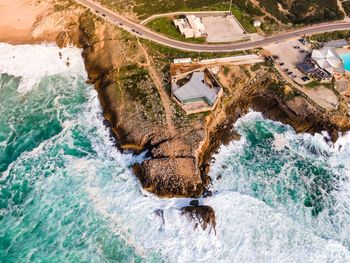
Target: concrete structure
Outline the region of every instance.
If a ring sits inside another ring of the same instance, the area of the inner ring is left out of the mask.
[[[253,26],[256,27],[260,27],[262,23],[260,20],[254,20],[253,22]]]
[[[179,29],[180,33],[187,38],[193,38],[194,36],[194,32],[189,23],[187,19],[183,18],[184,19],[178,19],[174,20],[174,22],[175,26]]]
[[[333,40],[329,41],[324,44],[325,47],[329,47],[337,49],[338,48],[347,48],[349,47],[349,43],[348,41],[344,39],[339,39],[341,40]]]
[[[204,24],[202,22],[201,18],[197,17],[193,15],[187,15],[186,17],[190,25],[193,29],[195,38],[204,37],[206,37],[207,34],[206,31]]]
[[[190,58],[177,58],[175,59],[174,59],[173,63],[176,64],[182,64],[191,63],[192,61],[192,59]]]
[[[317,50],[313,50],[311,57],[320,68],[325,70],[331,75],[339,74],[343,75],[345,72],[343,61],[334,49],[330,47],[324,47],[324,48]]]
[[[180,105],[188,114],[196,112],[195,113],[212,110],[214,108],[218,98],[222,94],[222,89],[220,85],[211,72],[207,68],[203,71],[196,71],[189,75],[184,78],[178,79],[176,77],[172,79],[171,87],[172,93],[176,100]]]
[[[245,38],[249,38],[245,33],[243,28],[235,18],[235,17],[231,15],[225,16],[214,16],[202,17],[202,21],[205,27],[207,34],[207,42],[212,43],[219,43],[239,41]]]
[[[180,33],[186,37],[187,38],[195,38],[206,37],[207,33],[204,25],[202,22],[201,18],[197,17],[193,15],[188,15],[184,18],[179,19],[175,19],[174,22],[175,26],[179,29]]]

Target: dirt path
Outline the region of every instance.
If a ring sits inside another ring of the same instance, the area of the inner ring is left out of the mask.
[[[337,0],[338,6],[341,12],[343,12],[346,17],[346,13],[342,4],[344,2],[340,0]]]
[[[169,97],[163,87],[162,81],[157,73],[156,69],[152,66],[152,60],[148,54],[146,49],[145,48],[140,42],[138,39],[138,43],[146,59],[147,63],[145,66],[148,68],[150,76],[152,79],[160,95],[161,99],[164,109],[166,117],[167,125],[170,133],[172,137],[175,137],[177,133],[172,118],[171,102]]]

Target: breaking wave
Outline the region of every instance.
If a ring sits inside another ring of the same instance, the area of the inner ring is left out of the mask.
[[[335,144],[329,144],[322,134],[315,135],[297,134],[289,127],[263,118],[259,113],[251,112],[236,123],[236,128],[242,135],[242,139],[220,149],[212,165],[213,197],[199,199],[201,204],[213,206],[216,214],[216,233],[196,228],[181,215],[180,208],[188,204],[191,199],[160,199],[144,191],[129,169],[133,163],[142,161],[143,156],[122,155],[118,152],[108,130],[104,125],[96,92],[85,83],[86,78],[79,50],[72,48],[61,50],[53,46],[4,46],[0,44],[0,61],[6,61],[30,48],[36,60],[24,64],[18,61],[10,67],[1,67],[0,87],[0,261],[15,262],[20,260],[29,261],[157,262],[343,262],[350,261],[349,243],[350,239],[349,219],[350,189],[349,184],[350,136],[346,134]],[[41,56],[47,61],[52,60],[55,70],[49,68],[31,79],[27,77]],[[77,62],[61,68],[59,52]],[[163,210],[161,217],[156,211]]]

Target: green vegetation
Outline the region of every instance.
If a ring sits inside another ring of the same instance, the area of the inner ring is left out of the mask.
[[[313,41],[322,42],[326,42],[331,40],[344,39],[350,38],[350,30],[345,30],[341,31],[327,32],[325,33],[313,35],[310,38],[309,36],[309,40]]]
[[[270,82],[267,88],[274,93],[281,97],[284,97],[284,92],[285,84],[283,82],[279,82],[273,81],[274,82]]]
[[[135,103],[140,107],[142,106],[143,110],[141,111],[146,119],[156,122],[162,119],[158,119],[161,115],[163,118],[163,110],[159,94],[156,88],[152,82],[148,72],[145,68],[141,68],[136,64],[127,64],[121,68],[119,74],[120,86],[123,87],[124,93],[127,97],[129,101]],[[119,92],[119,87],[116,87],[116,91]]]
[[[66,10],[75,4],[76,3],[72,0],[67,0],[63,1],[60,1],[55,3],[54,6],[54,11],[58,12]]]
[[[157,60],[163,60],[167,62],[168,63],[172,60],[176,58],[182,58],[189,57],[193,59],[207,59],[225,57],[241,55],[246,54],[250,54],[254,53],[254,50],[242,51],[237,51],[217,53],[205,52],[195,52],[183,51],[176,49],[164,46],[148,40],[142,39],[139,40],[148,47],[150,52],[151,52],[152,56],[157,58]]]
[[[346,1],[348,2],[343,2],[342,4],[347,16],[350,16],[350,1]]]
[[[242,10],[235,6],[232,6],[231,11],[234,16],[235,16],[247,33],[256,33],[257,31],[255,27],[253,26],[253,22],[254,18],[250,15],[246,13]]]
[[[211,0],[179,0],[175,1],[165,0],[155,0],[151,1],[145,0],[99,0],[102,4],[116,11],[133,12],[137,14],[140,20],[142,20],[153,15],[181,11],[229,11],[229,1]],[[248,33],[253,33],[257,31],[252,24],[254,17],[263,15],[260,9],[254,6],[250,1],[244,0],[233,0],[233,5],[231,11],[236,17]],[[160,20],[153,25],[149,25],[156,27],[153,29],[158,29],[160,33],[175,33],[169,28],[170,27],[163,29],[159,27],[163,25],[167,26],[168,22]],[[178,37],[174,34],[173,37],[177,38]]]
[[[270,34],[273,32],[281,30],[282,27],[296,25],[317,23],[327,21],[343,19],[345,15],[340,11],[336,0],[308,0],[304,1],[296,0],[257,0],[259,6],[254,2],[250,0],[233,0],[233,5],[231,11],[249,34],[257,31],[252,24],[254,18],[263,20],[262,29],[265,33]],[[229,9],[229,0],[179,0],[175,1],[167,0],[98,0],[104,5],[116,11],[122,12],[135,13],[141,21],[142,20],[153,15],[181,11],[225,11]],[[167,21],[159,21],[152,25],[161,33],[167,34],[168,33],[173,34],[173,37],[178,38],[172,29],[167,26]],[[349,15],[350,9],[350,2],[344,2],[344,8]],[[265,15],[262,9],[266,10],[271,15]],[[166,27],[164,29],[160,27],[163,23]]]
[[[289,19],[284,13],[280,12],[279,7],[278,8],[279,1],[275,0],[259,0],[260,4],[260,6],[264,8],[272,15],[279,20],[284,23],[286,23],[290,22]]]
[[[322,83],[318,81],[313,81],[305,85],[306,87],[311,89],[316,88],[320,86],[322,86],[326,87],[330,89],[333,89],[333,84],[331,83]]]
[[[230,71],[230,68],[226,66],[223,67],[223,72],[225,76],[229,76],[228,75]]]
[[[318,81],[313,81],[305,85],[306,87],[311,89],[314,88],[315,88],[321,85],[322,84]]]
[[[308,1],[292,0],[259,0],[260,6],[264,8],[273,16],[279,20],[283,23],[304,24],[308,24],[321,22],[335,20],[339,20],[344,18],[344,14],[340,11],[336,0],[312,0]],[[281,10],[282,7],[285,10]]]
[[[266,63],[263,62],[261,63],[257,63],[252,66],[251,67],[252,72],[253,71],[257,71],[257,70],[261,69],[261,67]]]
[[[156,19],[149,22],[146,26],[155,31],[162,34],[167,36],[181,41],[185,41],[195,43],[203,43],[205,42],[205,38],[190,38],[188,39],[183,36],[179,31],[174,24],[172,19],[167,17],[161,17]]]

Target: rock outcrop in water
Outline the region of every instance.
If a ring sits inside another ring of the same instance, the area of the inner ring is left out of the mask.
[[[209,230],[210,233],[213,229],[213,231],[216,232],[216,220],[215,213],[212,207],[203,205],[199,205],[201,206],[187,206],[182,208],[181,211],[182,215],[185,215],[188,221],[194,223],[196,229],[199,225],[204,230],[210,229]]]

